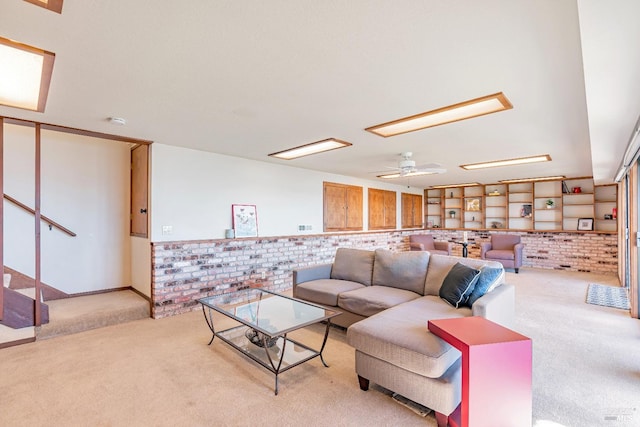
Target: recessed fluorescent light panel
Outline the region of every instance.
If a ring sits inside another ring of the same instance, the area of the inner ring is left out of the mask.
[[[431,186],[432,189],[449,188],[458,187],[477,186],[482,184],[475,182],[471,183],[454,184],[444,185],[439,185]]]
[[[332,150],[350,146],[353,144],[333,138],[315,142],[290,149],[279,152],[268,154],[270,156],[286,160],[291,160],[297,158]]]
[[[503,160],[489,162],[470,164],[464,165],[460,165],[460,167],[466,170],[472,170],[495,167],[509,166],[526,164],[530,163],[543,162],[551,161],[551,157],[547,154],[543,155],[520,158]]]
[[[548,181],[565,179],[567,177],[565,176],[549,176],[547,177],[525,178],[519,179],[501,180],[498,182],[507,184],[510,183],[530,182],[533,181]]]
[[[393,121],[367,128],[365,130],[384,137],[388,137],[445,124],[493,113],[513,108],[513,106],[502,92],[467,101]]]
[[[0,87],[0,104],[12,107],[42,112],[44,111],[51,79],[55,54],[50,52],[0,37]]]
[[[47,9],[58,13],[61,13],[62,9],[63,0],[24,0],[26,1],[33,4]]]
[[[436,172],[426,172],[422,171],[424,172],[410,172],[403,175],[404,174],[398,173],[393,173],[381,175],[377,175],[378,178],[389,179],[391,179],[403,177],[408,177],[419,176],[436,174]]]

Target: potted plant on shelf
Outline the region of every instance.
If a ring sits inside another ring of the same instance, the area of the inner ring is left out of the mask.
[[[546,205],[547,209],[553,209],[554,207],[554,201],[553,199],[549,199],[546,201]]]
[[[449,213],[449,214],[451,218],[455,218],[455,212],[454,210],[450,210]]]

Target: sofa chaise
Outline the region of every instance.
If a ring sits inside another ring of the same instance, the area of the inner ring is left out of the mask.
[[[345,248],[338,248],[334,263],[295,270],[293,276],[293,296],[340,311],[341,315],[332,319],[332,323],[347,328],[347,341],[355,350],[355,364],[361,390],[367,390],[370,381],[434,410],[440,426],[446,424],[449,416],[461,402],[461,374],[460,352],[427,330],[427,321],[434,319],[469,316],[481,316],[507,327],[512,325],[514,317],[514,287],[504,283],[505,272],[502,265],[496,262],[411,251],[397,253],[383,249],[373,251]]]

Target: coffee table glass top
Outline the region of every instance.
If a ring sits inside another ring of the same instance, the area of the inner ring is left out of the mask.
[[[247,289],[241,291],[204,298],[198,301],[204,305],[272,337],[279,336],[300,328],[329,319],[341,313],[269,291],[261,289]]]

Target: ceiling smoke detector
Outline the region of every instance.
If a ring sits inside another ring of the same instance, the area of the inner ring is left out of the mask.
[[[111,124],[116,125],[122,126],[126,124],[126,119],[117,117],[111,117],[108,119]]]

